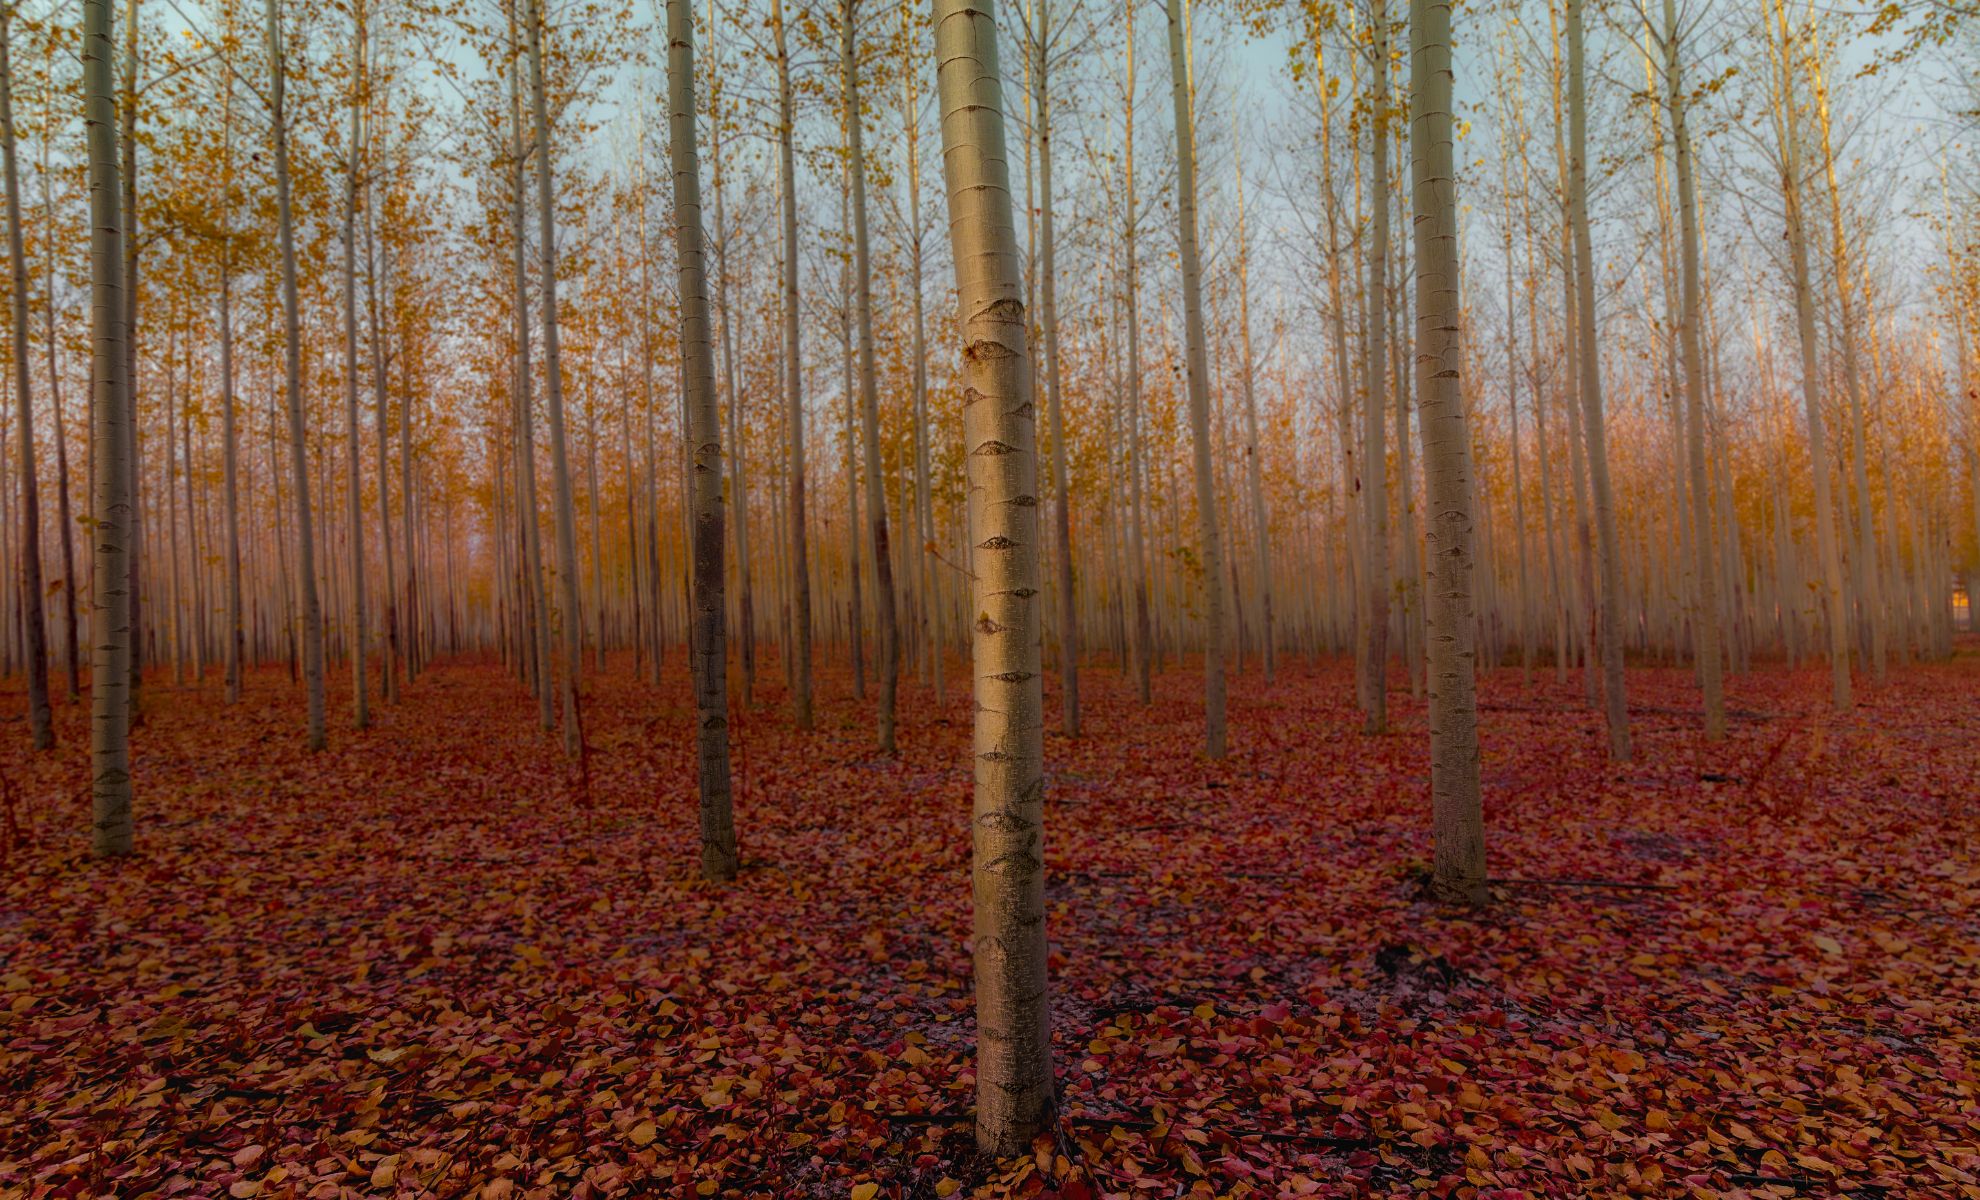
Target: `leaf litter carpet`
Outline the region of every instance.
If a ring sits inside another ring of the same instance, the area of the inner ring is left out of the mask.
[[[14,694],[1,755],[7,852],[0,904],[0,1194],[12,1196],[962,1196],[1980,1197],[1980,960],[1974,803],[1980,792],[1980,669],[1970,649],[1951,664],[1898,670],[1844,719],[1826,712],[1824,676],[1774,667],[1732,680],[1730,740],[1705,747],[1687,672],[1631,670],[1637,761],[1614,767],[1576,685],[1502,669],[1482,681],[1484,787],[1495,904],[1480,915],[1439,908],[1419,895],[1429,847],[1423,708],[1398,692],[1394,735],[1360,736],[1348,668],[1332,662],[1235,680],[1228,761],[1200,757],[1196,671],[1170,670],[1145,711],[1113,671],[1090,669],[1084,738],[1048,738],[1049,927],[1061,1124],[1027,1159],[992,1163],[973,1150],[965,695],[904,682],[899,757],[871,753],[871,715],[842,670],[821,673],[819,731],[789,729],[774,668],[733,727],[743,874],[727,888],[697,881],[688,690],[675,657],[658,693],[619,668],[587,686],[588,787],[512,680],[491,663],[441,665],[358,735],[333,697],[329,751],[304,752],[300,700],[281,674],[254,675],[245,704],[153,682],[137,744],[138,855],[113,865],[87,859],[86,711],[58,706],[63,750],[31,758]]]

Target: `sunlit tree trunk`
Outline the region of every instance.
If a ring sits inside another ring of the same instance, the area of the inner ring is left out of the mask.
[[[695,121],[692,11],[688,0],[668,0],[666,12],[668,52],[670,142],[673,182],[681,347],[691,454],[693,517],[693,562],[691,646],[697,713],[702,875],[710,881],[727,881],[736,877],[738,854],[731,807],[725,661],[724,530],[720,421],[716,403]]]
[[[304,677],[308,698],[308,743],[310,750],[320,750],[325,745],[323,631],[316,576],[314,534],[301,386],[301,336],[289,166],[288,119],[284,100],[286,73],[278,0],[266,0],[267,36],[272,78],[269,98],[274,145],[278,235],[280,249],[285,363],[285,390],[298,549]]]
[[[772,0],[772,28],[778,80],[778,124],[782,233],[784,386],[789,442],[789,524],[792,645],[785,648],[792,676],[791,699],[794,721],[801,730],[813,727],[811,667],[811,599],[807,545],[798,244],[794,151],[794,114],[789,52],[782,0]]]
[[[966,459],[969,477],[972,652],[975,691],[973,837],[974,975],[977,996],[976,1139],[982,1151],[1007,1157],[1029,1152],[1032,1138],[1046,1127],[1054,1107],[1044,898],[1042,689],[1040,651],[1036,436],[1021,273],[1011,208],[995,25],[988,0],[935,0],[935,28],[946,184],[959,307]]]
[[[1616,761],[1628,761],[1631,752],[1622,660],[1620,560],[1609,471],[1595,307],[1595,282],[1587,202],[1585,65],[1582,0],[1567,0],[1570,169],[1568,201],[1575,253],[1576,330],[1581,404],[1598,553],[1598,630],[1610,758]]]
[[[1187,63],[1181,0],[1167,0],[1169,51],[1177,144],[1177,200],[1188,391],[1205,610],[1205,752],[1212,760],[1225,755],[1226,733],[1224,654],[1226,637],[1224,570],[1210,440],[1209,379],[1201,295],[1201,270],[1198,244],[1193,99]]]
[[[854,286],[858,349],[860,423],[865,465],[865,482],[871,550],[875,572],[877,655],[879,693],[877,742],[883,754],[895,750],[895,711],[900,643],[885,488],[880,452],[877,369],[874,356],[869,239],[866,205],[866,172],[856,39],[857,0],[842,0],[839,41],[844,118],[848,138]]]
[[[546,415],[549,423],[555,500],[554,504],[564,652],[563,707],[565,752],[573,757],[580,752],[577,682],[582,669],[582,612],[579,600],[575,521],[564,412],[556,278],[555,205],[548,112],[543,68],[541,0],[525,0],[525,24],[527,37],[539,225],[540,292],[543,316]]]
[[[13,4],[0,5],[0,134],[4,139],[5,196],[12,309],[12,371],[19,428],[19,460],[21,496],[20,584],[28,706],[32,743],[37,750],[51,749],[55,743],[48,690],[46,628],[43,600],[39,482],[35,456],[28,327],[30,307],[24,249],[12,86],[12,67],[9,49]]]

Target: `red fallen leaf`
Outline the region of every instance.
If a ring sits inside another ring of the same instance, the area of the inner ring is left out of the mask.
[[[388,1151],[400,1154],[390,1187],[454,1195],[723,1192],[924,1194],[1099,1195],[1359,1195],[1557,1195],[1561,1188],[1726,1194],[1747,1174],[1820,1174],[1836,1190],[1932,1195],[1973,1180],[1964,1078],[1942,1053],[1944,1026],[1964,1005],[1978,895],[1966,879],[1964,796],[1980,776],[1976,671],[1965,661],[1892,677],[1851,721],[1831,721],[1809,677],[1769,668],[1734,681],[1734,704],[1774,719],[1738,722],[1718,749],[1677,728],[1646,728],[1637,764],[1610,769],[1573,694],[1487,673],[1483,736],[1493,872],[1513,879],[1480,918],[1424,904],[1408,885],[1422,842],[1420,706],[1397,697],[1398,738],[1355,735],[1346,666],[1285,667],[1273,689],[1234,677],[1233,757],[1214,771],[1201,761],[1190,681],[1165,675],[1146,710],[1103,676],[1087,699],[1095,734],[1055,741],[1048,785],[1047,910],[1063,1127],[1016,1173],[974,1160],[967,837],[953,832],[966,788],[967,697],[941,705],[906,680],[900,756],[877,767],[845,676],[820,671],[820,732],[800,736],[759,710],[738,721],[750,782],[737,807],[749,865],[730,889],[703,888],[666,847],[696,845],[689,751],[655,723],[690,711],[681,679],[655,690],[617,673],[587,681],[592,808],[573,808],[556,747],[536,739],[533,710],[491,666],[442,664],[377,713],[377,728],[313,757],[263,733],[296,713],[283,681],[251,678],[252,706],[159,691],[140,737],[147,805],[173,818],[142,831],[143,854],[112,870],[76,858],[72,813],[23,805],[23,845],[0,880],[0,1079],[20,1083],[0,1111],[34,1113],[45,1138],[0,1119],[0,1161],[68,1189],[264,1182],[259,1196],[367,1185]],[[1632,694],[1653,708],[1689,704],[1685,671],[1631,669]],[[1698,786],[1702,773],[1749,780],[1778,743],[1782,789]]]

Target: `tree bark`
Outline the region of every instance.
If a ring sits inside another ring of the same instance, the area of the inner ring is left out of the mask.
[[[974,961],[978,1027],[976,1139],[981,1150],[1006,1158],[1029,1152],[1032,1137],[1048,1126],[1055,1103],[1050,1040],[1044,895],[1042,689],[1039,632],[1035,429],[1021,272],[1012,218],[995,26],[989,0],[935,0],[935,28],[946,184],[957,284],[964,393],[964,440],[969,479],[973,666],[975,675],[973,841]]]
[[[1363,443],[1361,492],[1364,520],[1362,654],[1365,660],[1363,706],[1365,733],[1379,734],[1387,731],[1387,648],[1391,589],[1388,540],[1388,509],[1384,406],[1386,337],[1386,279],[1389,232],[1388,191],[1388,68],[1390,55],[1386,0],[1373,0],[1372,49],[1370,158],[1371,230],[1367,255],[1366,318],[1363,333]]]
[[[358,345],[355,279],[356,248],[355,223],[360,173],[366,83],[364,79],[367,28],[361,0],[352,7],[356,26],[351,85],[349,139],[346,146],[345,189],[341,228],[342,254],[341,276],[344,334],[344,387],[346,430],[347,543],[351,576],[351,627],[349,633],[354,725],[359,731],[369,727],[368,682],[365,663],[367,632],[361,465],[361,432],[358,415]]]
[[[798,245],[794,153],[794,118],[790,60],[782,0],[772,0],[772,27],[778,79],[779,165],[783,243],[783,303],[785,394],[789,441],[789,490],[791,621],[794,646],[784,650],[792,660],[791,698],[794,723],[803,731],[813,728],[811,664],[811,601],[807,542]]]
[[[840,55],[845,124],[848,138],[861,423],[871,553],[874,559],[879,687],[877,743],[881,752],[891,754],[895,749],[896,694],[898,684],[899,634],[885,489],[880,453],[877,383],[872,324],[871,269],[866,202],[866,176],[856,40],[857,0],[841,0]]]
[[[1598,340],[1595,319],[1595,283],[1587,202],[1585,62],[1583,30],[1583,0],[1566,0],[1570,131],[1569,213],[1575,251],[1576,330],[1581,401],[1598,555],[1598,630],[1610,758],[1617,762],[1629,760],[1631,753],[1622,656],[1620,559],[1608,463]]]
[[[1453,83],[1451,6],[1448,0],[1413,0],[1411,16],[1411,142],[1417,309],[1416,369],[1420,432],[1429,513],[1424,532],[1426,546],[1425,633],[1434,839],[1433,891],[1442,898],[1476,904],[1486,901],[1486,864],[1481,802],[1474,649],[1472,485],[1469,430],[1461,387],[1461,299],[1452,105]]]
[[[514,6],[508,4],[508,103],[512,152],[511,213],[513,252],[513,300],[516,344],[514,396],[518,445],[517,495],[526,573],[525,600],[530,610],[532,666],[540,728],[547,731],[555,727],[554,664],[542,559],[540,512],[537,492],[531,333],[527,292],[525,163],[529,152],[521,124],[520,66]],[[410,602],[415,572],[416,548],[413,537],[409,455],[402,440],[402,490],[409,601],[406,611],[408,676],[410,680],[417,636],[417,609]],[[410,394],[402,402],[402,439],[410,422]]]
[[[1036,0],[1033,44],[1038,163],[1040,325],[1044,363],[1046,414],[1051,442],[1050,468],[1053,494],[1053,540],[1062,694],[1062,730],[1067,737],[1080,736],[1080,695],[1078,678],[1079,636],[1069,510],[1070,502],[1058,342],[1056,259],[1048,72],[1051,29],[1048,0]]]
[[[82,0],[82,56],[91,234],[90,242],[93,462],[91,513],[93,521],[91,728],[92,853],[97,857],[127,856],[133,848],[132,781],[129,770],[130,680],[129,540],[134,512],[129,469],[131,425],[125,374],[123,277],[120,242],[122,225],[113,92],[113,44],[110,0]]]
[[[1787,238],[1790,252],[1790,273],[1800,350],[1801,384],[1807,427],[1821,575],[1819,592],[1827,622],[1833,706],[1839,713],[1854,706],[1849,660],[1849,638],[1842,584],[1843,570],[1836,526],[1823,415],[1820,404],[1816,330],[1802,194],[1802,128],[1794,92],[1792,58],[1795,33],[1789,26],[1783,4],[1776,0],[1770,17],[1777,25],[1777,110],[1775,115]]]
[[[702,875],[710,881],[725,882],[736,877],[738,854],[731,807],[725,661],[724,528],[720,426],[716,403],[695,121],[692,22],[689,0],[668,0],[666,9],[671,143],[679,301],[681,306],[680,340],[689,424],[693,505],[693,614],[691,645],[697,714]]]
[[[32,744],[39,751],[56,745],[48,691],[48,662],[41,553],[41,527],[31,394],[31,367],[28,332],[29,300],[23,239],[9,43],[14,9],[11,2],[0,8],[0,127],[4,127],[4,178],[12,312],[12,364],[18,420],[21,503],[20,580],[27,694]]]
[[[1224,570],[1210,441],[1209,380],[1201,294],[1201,269],[1198,242],[1193,97],[1186,56],[1181,0],[1167,0],[1168,34],[1177,145],[1177,199],[1189,405],[1205,606],[1205,752],[1212,759],[1222,759],[1226,751],[1225,606]]]
[[[315,566],[315,546],[301,388],[301,338],[290,180],[287,117],[284,100],[286,71],[279,13],[280,0],[266,0],[267,35],[272,78],[270,95],[284,327],[285,390],[297,528],[304,676],[308,699],[307,745],[314,752],[325,745],[323,632]]]
[[[563,711],[564,724],[563,743],[567,755],[574,757],[580,752],[577,684],[582,668],[582,613],[579,600],[575,522],[563,398],[556,275],[555,200],[542,46],[541,0],[525,0],[539,227],[540,290],[543,313],[546,412],[550,430],[562,630],[564,646]]]
[[[1725,736],[1720,617],[1711,525],[1705,444],[1705,367],[1701,335],[1702,315],[1697,207],[1685,94],[1681,71],[1683,39],[1674,0],[1663,0],[1666,94],[1672,131],[1675,181],[1679,211],[1682,308],[1679,333],[1684,363],[1688,479],[1690,491],[1696,583],[1695,603],[1692,620],[1707,742],[1718,742]]]

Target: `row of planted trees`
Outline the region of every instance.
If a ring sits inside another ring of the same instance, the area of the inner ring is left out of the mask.
[[[650,671],[686,627],[687,497],[659,484],[684,454],[674,350],[667,244],[651,228],[667,197],[643,110],[600,128],[585,117],[605,66],[576,21],[549,40],[546,111],[571,113],[552,146],[564,339],[555,381],[569,396],[573,530],[537,538],[541,602],[522,584],[532,511],[554,528],[554,425],[542,352],[520,376],[512,250],[539,254],[543,206],[511,179],[537,135],[502,113],[500,71],[465,80],[450,64],[466,50],[511,63],[506,11],[464,15],[430,44],[361,9],[301,23],[306,103],[293,142],[306,472],[285,461],[281,306],[267,114],[265,38],[224,7],[190,41],[175,29],[121,59],[134,113],[118,157],[172,185],[130,189],[138,225],[124,258],[144,315],[127,355],[139,405],[140,518],[136,655],[188,672],[229,655],[220,628],[242,626],[249,659],[306,658],[310,624],[358,680],[440,640],[502,643],[519,662],[530,629],[568,629],[595,654],[630,649]],[[1717,122],[1730,67],[1687,46],[1749,27],[1709,9],[1646,15],[1641,30],[1607,28],[1607,61],[1638,59],[1645,84],[1607,124],[1645,153],[1597,173],[1608,194],[1646,200],[1642,222],[1587,211],[1591,265],[1583,273],[1574,228],[1575,12],[1549,11],[1550,40],[1501,37],[1485,102],[1497,135],[1464,181],[1473,209],[1465,303],[1489,333],[1466,342],[1484,532],[1480,638],[1487,657],[1601,674],[1626,653],[1707,663],[1822,651],[1879,672],[1890,657],[1944,650],[1950,573],[1968,556],[1955,390],[1972,306],[1960,303],[1962,203],[1941,206],[1937,327],[1899,320],[1911,296],[1892,275],[1829,118],[1839,30],[1776,8],[1761,14],[1769,69],[1738,101],[1773,114],[1749,140],[1762,168],[1716,163],[1733,201],[1699,192],[1686,108]],[[1295,13],[1305,161],[1256,177],[1247,222],[1242,140],[1208,124],[1203,438],[1189,387],[1180,223],[1153,219],[1174,204],[1175,151],[1149,135],[1149,83],[1132,52],[1161,30],[1037,11],[1021,26],[1028,297],[1040,346],[1054,605],[1046,634],[1075,731],[1082,646],[1124,663],[1141,691],[1156,665],[1210,643],[1269,668],[1278,649],[1359,651],[1362,704],[1378,729],[1390,651],[1423,688],[1423,491],[1411,445],[1422,415],[1408,367],[1412,252],[1388,230],[1411,218],[1396,146],[1409,116],[1380,13]],[[717,380],[730,454],[731,606],[748,694],[758,645],[793,645],[816,630],[887,684],[905,657],[925,682],[964,633],[959,450],[929,431],[957,402],[955,375],[913,348],[951,301],[926,283],[929,254],[913,20],[836,9],[756,32],[718,8],[703,121],[711,151]],[[46,361],[16,395],[53,428],[58,473],[33,532],[71,540],[40,623],[9,588],[8,665],[26,660],[28,626],[44,631],[74,687],[75,535],[91,454],[67,471],[78,362],[62,236],[79,234],[80,161],[59,118],[61,28],[20,22],[31,43],[27,137],[37,162],[23,214],[30,343],[18,362]],[[314,492],[321,621],[304,623],[294,477]],[[410,66],[445,49],[462,151],[432,138],[443,105]],[[229,616],[224,515],[249,520],[241,617]],[[1260,200],[1295,225],[1270,271],[1251,271]],[[1793,236],[1758,248],[1722,227],[1755,212]],[[1780,307],[1742,322],[1718,298],[1773,286]],[[1055,112],[1077,131],[1078,161],[1053,182]],[[1119,78],[1095,79],[1099,36],[1126,49]],[[467,171],[466,193],[437,196],[436,160]],[[582,150],[617,143],[626,165],[589,166]],[[801,699],[810,650],[780,656]],[[477,405],[432,405],[442,386],[486,395]],[[246,494],[220,501],[228,446]],[[461,255],[437,247],[463,200]],[[1061,231],[1053,199],[1063,191],[1083,216]],[[239,364],[219,345],[241,324]]]
[[[1437,892],[1482,900],[1475,664],[1580,672],[1618,759],[1630,755],[1625,656],[1690,664],[1708,738],[1724,733],[1723,673],[1767,655],[1826,658],[1838,707],[1849,706],[1853,664],[1950,652],[1955,577],[1980,514],[1971,376],[1975,313],[1974,200],[1947,187],[1932,220],[1930,292],[1908,291],[1873,226],[1862,156],[1849,157],[1831,104],[1845,28],[1787,4],[1633,12],[1595,27],[1577,0],[1478,27],[1483,84],[1459,107],[1448,6],[1266,6],[1241,15],[1289,49],[1290,133],[1229,125],[1236,15],[1217,8],[935,5],[668,5],[657,29],[631,9],[513,0],[456,9],[362,0],[336,7],[158,9],[89,2],[77,31],[10,8],[0,102],[7,152],[14,458],[5,655],[24,668],[35,740],[51,742],[50,659],[77,697],[89,648],[97,852],[132,849],[128,726],[142,708],[146,666],[239,696],[248,665],[283,662],[308,695],[308,743],[325,745],[333,666],[358,730],[437,654],[499,652],[571,754],[583,753],[583,684],[616,654],[655,680],[683,641],[694,686],[704,875],[733,878],[739,857],[728,793],[728,720],[774,652],[793,722],[811,727],[818,655],[844,653],[862,699],[873,666],[877,746],[894,749],[903,673],[943,695],[957,648],[971,649],[984,1140],[1012,1150],[1049,1110],[1041,835],[1047,659],[1064,734],[1080,734],[1080,668],[1114,664],[1144,703],[1167,665],[1200,661],[1207,754],[1224,754],[1226,674],[1304,654],[1352,652],[1366,729],[1383,733],[1394,672],[1429,699]],[[1701,123],[1745,148],[1701,165]],[[1591,158],[1592,135],[1634,151]]]

